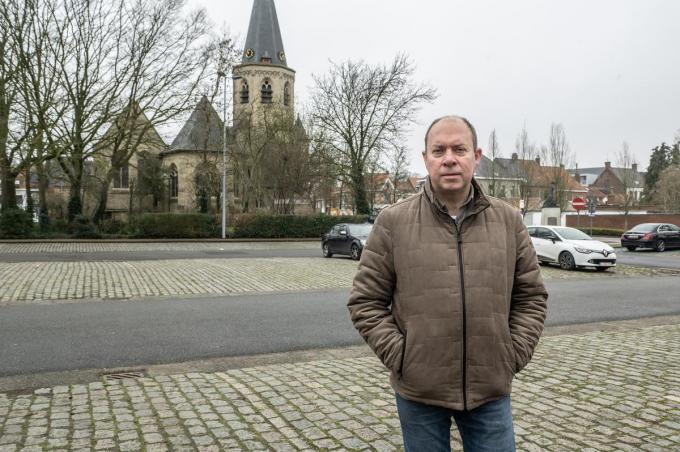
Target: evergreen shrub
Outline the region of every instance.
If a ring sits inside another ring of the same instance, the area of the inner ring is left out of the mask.
[[[69,226],[69,231],[74,238],[85,239],[98,239],[102,237],[96,226],[92,223],[91,219],[87,216],[82,214],[77,214],[74,218],[73,222]]]
[[[12,208],[1,211],[0,213],[0,237],[5,238],[21,238],[29,236],[33,231],[33,221],[32,216],[30,213],[18,208]]]

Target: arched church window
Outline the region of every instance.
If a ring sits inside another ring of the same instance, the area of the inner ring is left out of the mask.
[[[285,106],[289,106],[291,101],[290,90],[290,83],[288,82],[287,81],[284,87],[284,104]]]
[[[170,197],[173,198],[177,198],[178,196],[178,173],[177,168],[175,164],[172,164],[170,168]]]
[[[261,90],[261,95],[262,103],[271,103],[273,98],[273,90],[270,81],[267,79],[265,79],[262,85]]]
[[[249,88],[248,84],[246,80],[243,80],[241,87],[240,94],[240,103],[245,104],[249,103]]]

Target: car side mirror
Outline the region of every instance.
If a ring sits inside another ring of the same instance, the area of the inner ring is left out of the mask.
[[[346,236],[347,235],[347,231],[343,230],[341,230],[340,233],[340,235]]]

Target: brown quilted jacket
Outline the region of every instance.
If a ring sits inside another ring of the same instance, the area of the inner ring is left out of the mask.
[[[460,225],[455,223],[433,194],[428,179],[424,191],[386,209],[378,217],[363,252],[348,304],[352,321],[364,339],[391,373],[391,383],[396,392],[407,399],[457,410],[472,409],[510,393],[513,376],[529,362],[543,328],[547,305],[547,295],[540,273],[535,252],[519,212],[503,201],[485,196],[474,180],[475,194]]]

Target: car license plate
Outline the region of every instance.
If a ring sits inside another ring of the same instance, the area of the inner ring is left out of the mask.
[[[601,262],[600,265],[603,266],[609,266],[614,265],[610,262]]]

